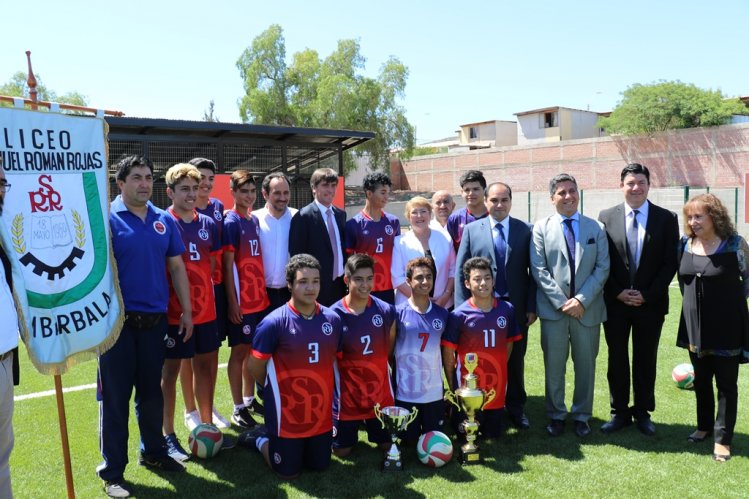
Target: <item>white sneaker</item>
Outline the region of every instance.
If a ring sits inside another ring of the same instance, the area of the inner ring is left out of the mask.
[[[126,498],[130,496],[130,492],[125,488],[121,482],[104,482],[104,489],[105,493],[108,497],[117,498]]]
[[[184,423],[190,432],[196,427],[201,424],[199,413],[197,410],[184,414]]]
[[[224,417],[213,407],[212,416],[212,421],[215,426],[221,429],[226,429],[231,428],[231,423]]]

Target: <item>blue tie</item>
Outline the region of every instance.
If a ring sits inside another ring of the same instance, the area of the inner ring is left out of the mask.
[[[575,293],[575,237],[572,218],[568,218],[564,220],[565,228],[564,232],[570,266],[570,297],[574,297]]]
[[[500,297],[506,297],[508,294],[505,265],[507,250],[507,246],[502,226],[499,222],[496,226],[497,230],[497,235],[494,239],[495,253],[497,268],[497,273],[495,283],[495,289]]]

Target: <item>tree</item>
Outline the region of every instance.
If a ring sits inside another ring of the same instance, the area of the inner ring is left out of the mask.
[[[376,78],[367,77],[362,74],[367,60],[361,55],[359,41],[349,39],[339,40],[336,49],[323,60],[315,50],[308,48],[291,56],[291,64],[287,64],[285,42],[282,29],[279,25],[272,25],[254,39],[244,51],[236,63],[244,82],[245,95],[239,101],[240,116],[244,122],[272,125],[363,130],[376,132],[375,138],[358,147],[355,155],[369,155],[373,168],[388,167],[391,151],[398,150],[409,156],[414,146],[414,127],[408,122],[401,101],[405,94],[408,70],[397,58],[392,56],[382,65]],[[353,158],[346,157],[346,170],[353,168]]]
[[[38,98],[40,101],[44,101],[69,104],[83,106],[87,106],[87,97],[77,92],[70,92],[60,95],[46,87],[42,82],[41,77],[36,75]],[[15,72],[6,83],[0,86],[0,95],[29,98],[29,89],[26,82],[27,76],[23,71]]]
[[[740,100],[727,98],[719,91],[701,89],[692,84],[688,84],[677,81],[661,81],[648,84],[634,84],[622,93],[622,98],[609,117],[600,119],[598,124],[612,134],[634,135],[639,134],[651,134],[671,129],[715,126],[725,124],[736,114],[747,114],[749,111]]]
[[[215,103],[212,98],[209,103],[209,106],[207,110],[204,110],[203,121],[210,122],[218,122],[220,121],[219,117],[215,115]]]

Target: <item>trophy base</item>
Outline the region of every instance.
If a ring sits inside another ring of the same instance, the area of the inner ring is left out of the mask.
[[[478,450],[465,450],[461,449],[460,454],[459,452],[458,460],[461,465],[468,465],[479,464],[482,462],[482,458]]]
[[[385,473],[394,472],[402,472],[404,468],[401,460],[386,459],[382,465],[381,471]]]

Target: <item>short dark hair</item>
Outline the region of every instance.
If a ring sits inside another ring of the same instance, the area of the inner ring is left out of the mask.
[[[418,257],[411,260],[407,263],[406,270],[406,277],[409,281],[412,278],[414,269],[418,267],[428,267],[433,273],[433,262],[431,258],[425,257]]]
[[[310,178],[310,184],[311,188],[315,188],[322,182],[337,184],[338,182],[338,175],[333,169],[329,168],[319,168],[313,172]]]
[[[507,184],[506,183],[497,181],[487,185],[484,190],[484,197],[488,199],[488,193],[491,189],[493,186],[498,185],[504,186],[508,191],[509,196],[512,201],[512,191],[511,187]]]
[[[289,186],[290,184],[289,180],[283,172],[274,172],[265,176],[262,182],[261,190],[266,194],[269,194],[270,190],[270,185],[271,181],[275,179],[280,178],[286,181]]]
[[[486,188],[487,184],[486,180],[482,172],[477,170],[468,170],[460,176],[459,180],[459,184],[462,189],[466,183],[473,182],[477,182],[481,185],[482,189]]]
[[[490,260],[485,257],[472,257],[465,262],[462,269],[464,277],[464,279],[468,279],[471,271],[474,270],[492,271],[491,264]]]
[[[140,155],[132,155],[125,157],[119,161],[116,168],[115,177],[116,181],[124,181],[134,167],[148,167],[153,176],[153,164],[150,159]]]
[[[372,192],[376,190],[379,186],[385,186],[392,187],[392,182],[389,176],[384,173],[380,172],[373,172],[366,175],[363,180],[362,185],[364,191],[368,191]]]
[[[216,166],[214,162],[210,159],[197,157],[190,160],[188,163],[200,169],[208,169],[215,173],[216,171]]]
[[[348,258],[345,265],[345,276],[350,278],[357,270],[370,268],[374,272],[375,263],[372,257],[366,254],[360,253],[355,253]]]
[[[621,180],[622,184],[624,179],[627,175],[634,175],[641,174],[645,176],[647,180],[648,186],[650,183],[650,173],[647,167],[641,164],[637,163],[631,163],[626,166],[622,169],[620,181]]]
[[[292,256],[289,260],[285,268],[285,272],[286,280],[289,285],[293,285],[296,277],[296,272],[305,268],[321,270],[321,266],[318,260],[311,255],[302,253]]]
[[[230,181],[230,188],[233,192],[247,184],[257,185],[254,177],[249,171],[245,170],[236,170],[231,174]]]
[[[577,189],[577,184],[576,180],[572,175],[565,173],[560,173],[552,178],[549,183],[549,187],[550,195],[553,196],[556,190],[557,184],[563,182],[567,181],[572,182]]]

